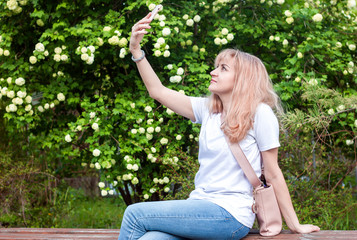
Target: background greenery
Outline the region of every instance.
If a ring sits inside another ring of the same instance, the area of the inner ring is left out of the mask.
[[[1,205],[0,220],[1,226],[55,227],[91,227],[118,228],[125,205],[140,201],[184,198],[193,186],[194,173],[197,168],[197,140],[199,128],[148,97],[128,50],[131,26],[160,2],[164,7],[152,24],[151,33],[145,38],[143,46],[149,60],[165,85],[184,94],[195,96],[206,95],[215,56],[222,48],[235,47],[258,56],[265,64],[286,109],[286,115],[281,117],[281,135],[280,164],[288,183],[298,215],[302,222],[316,223],[324,229],[356,229],[356,183],[354,174],[356,167],[357,98],[356,93],[356,5],[354,0],[330,0],[312,1],[276,0],[162,1],[116,1],[88,0],[82,1],[0,0],[0,104],[1,124],[0,191]],[[99,188],[100,196],[87,195],[70,187],[65,178],[95,177],[100,182],[91,188]]]

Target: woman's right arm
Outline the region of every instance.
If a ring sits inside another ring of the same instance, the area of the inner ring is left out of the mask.
[[[172,110],[178,114],[183,116],[195,122],[195,117],[192,108],[191,102],[189,97],[176,91],[170,89],[164,86],[161,82],[157,75],[154,71],[147,59],[144,57],[143,59],[136,62],[140,75],[151,97]],[[132,27],[132,32],[130,40],[130,50],[134,58],[135,59],[139,59],[142,55],[142,51],[140,45],[140,43],[143,37],[147,33],[146,29],[149,29],[151,21],[150,19],[151,13],[149,14],[137,23]]]

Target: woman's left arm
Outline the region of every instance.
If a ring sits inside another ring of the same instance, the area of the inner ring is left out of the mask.
[[[281,170],[278,164],[278,148],[274,148],[267,151],[263,151],[262,155],[264,167],[264,174],[267,181],[273,185],[280,209],[283,216],[287,225],[291,231],[298,233],[308,233],[321,230],[316,226],[308,224],[304,225],[300,224],[293,206],[287,185]]]

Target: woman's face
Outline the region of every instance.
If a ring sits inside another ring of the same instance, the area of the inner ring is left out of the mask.
[[[216,94],[221,97],[225,95],[230,96],[232,92],[234,86],[235,78],[235,74],[234,61],[232,57],[226,57],[221,59],[218,63],[216,67],[210,74],[212,76],[209,88],[207,89],[211,92]]]

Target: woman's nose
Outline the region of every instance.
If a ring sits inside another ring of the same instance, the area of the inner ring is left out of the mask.
[[[217,75],[216,72],[217,69],[215,69],[211,71],[210,74],[212,76]]]

